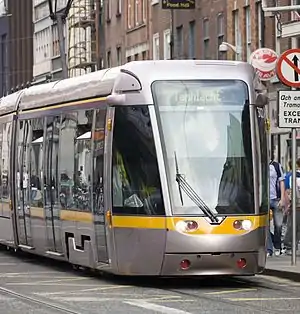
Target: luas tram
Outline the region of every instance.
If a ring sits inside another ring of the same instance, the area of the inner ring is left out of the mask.
[[[264,108],[266,98],[252,67],[246,63],[225,61],[172,60],[168,61],[139,61],[77,77],[28,88],[0,99],[0,166],[1,170],[0,209],[0,238],[3,245],[79,265],[123,275],[183,276],[210,275],[253,275],[263,270],[265,263],[266,227],[268,223],[268,163]]]

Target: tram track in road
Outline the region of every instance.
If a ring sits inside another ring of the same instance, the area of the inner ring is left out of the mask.
[[[253,298],[250,297],[238,298],[236,294],[239,293],[248,293],[252,290],[256,290],[256,292],[264,294],[264,292],[277,290],[275,291],[287,294],[291,296],[291,293],[295,294],[295,290],[285,285],[276,285],[275,282],[262,282],[256,281],[257,277],[242,278],[240,277],[229,277],[212,277],[208,285],[206,281],[202,286],[201,284],[202,278],[198,280],[192,279],[193,285],[183,283],[187,280],[179,278],[177,282],[179,287],[173,288],[171,284],[168,288],[169,283],[163,280],[162,284],[166,287],[162,287],[157,282],[154,287],[159,290],[180,296],[184,299],[194,299],[199,301],[201,305],[201,300],[215,304],[230,306],[232,307],[232,312],[235,308],[238,313],[243,309],[243,311],[249,311],[248,313],[282,313],[287,309],[263,308],[258,304],[260,299],[263,301],[267,301],[274,298],[263,297]],[[212,291],[204,293],[204,292],[196,288],[205,288],[203,289],[212,288],[223,289],[222,291]],[[300,293],[297,297],[286,297],[286,301],[295,299],[300,301]],[[197,292],[187,292],[186,289],[195,289]],[[235,297],[223,298],[226,295],[231,295],[235,295]],[[250,304],[247,301],[256,301]],[[255,278],[255,281],[250,279],[248,278]],[[283,281],[278,278],[279,282]],[[215,281],[217,285],[213,285]],[[222,288],[226,287],[226,291]]]
[[[62,305],[61,305],[57,302],[56,304],[50,301],[42,300],[42,299],[23,294],[20,293],[3,287],[0,287],[0,293],[5,296],[12,297],[12,298],[20,300],[20,301],[29,303],[41,306],[48,309],[58,311],[58,313],[79,314],[83,314],[80,312],[76,311],[72,309],[69,309]]]

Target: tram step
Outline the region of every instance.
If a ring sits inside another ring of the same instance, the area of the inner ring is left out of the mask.
[[[64,254],[62,253],[57,252],[53,251],[46,251],[46,254],[60,257],[64,256]]]
[[[30,250],[34,250],[35,248],[31,246],[20,244],[17,246],[22,249]]]

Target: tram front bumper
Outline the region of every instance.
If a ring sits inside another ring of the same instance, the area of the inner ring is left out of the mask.
[[[188,276],[221,275],[253,275],[263,271],[265,264],[265,256],[264,252],[247,252],[245,253],[230,253],[210,254],[206,253],[202,254],[165,254],[161,275],[164,276]]]

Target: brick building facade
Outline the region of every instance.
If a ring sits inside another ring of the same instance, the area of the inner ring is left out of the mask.
[[[0,17],[0,91],[0,97],[5,95],[15,89],[24,87],[27,83],[32,81],[33,61],[33,45],[32,36],[33,32],[32,17],[32,0],[21,1],[17,0],[4,1],[4,6],[2,14]]]
[[[252,52],[259,48],[264,47],[273,49],[279,55],[283,52],[291,47],[291,38],[282,38],[279,30],[277,18],[271,14],[266,14],[264,19],[261,5],[261,1],[253,0],[246,0],[242,1],[234,0],[227,0],[227,42],[237,48],[237,54],[229,48],[227,55],[227,59],[248,61]],[[275,158],[281,161],[284,166],[287,162],[286,153],[288,149],[287,145],[290,135],[288,130],[279,129],[277,126],[277,90],[285,88],[276,77],[266,84],[268,89],[270,102],[269,108],[269,115],[271,127],[271,144],[274,149]],[[284,23],[291,20],[291,12],[280,12],[281,22]],[[281,0],[280,5],[285,6],[290,5],[290,0]],[[267,2],[270,7],[271,2]]]
[[[174,34],[173,57],[176,59],[187,59],[191,58],[204,59],[213,59],[221,57],[218,51],[218,45],[224,40],[226,40],[226,0],[202,0],[196,2],[196,8],[193,10],[174,10],[172,15],[170,10],[163,10],[161,6],[161,0],[107,0],[104,20],[106,24],[105,30],[106,66],[114,66],[132,60],[155,59],[171,59],[171,46],[170,48],[172,29]]]

